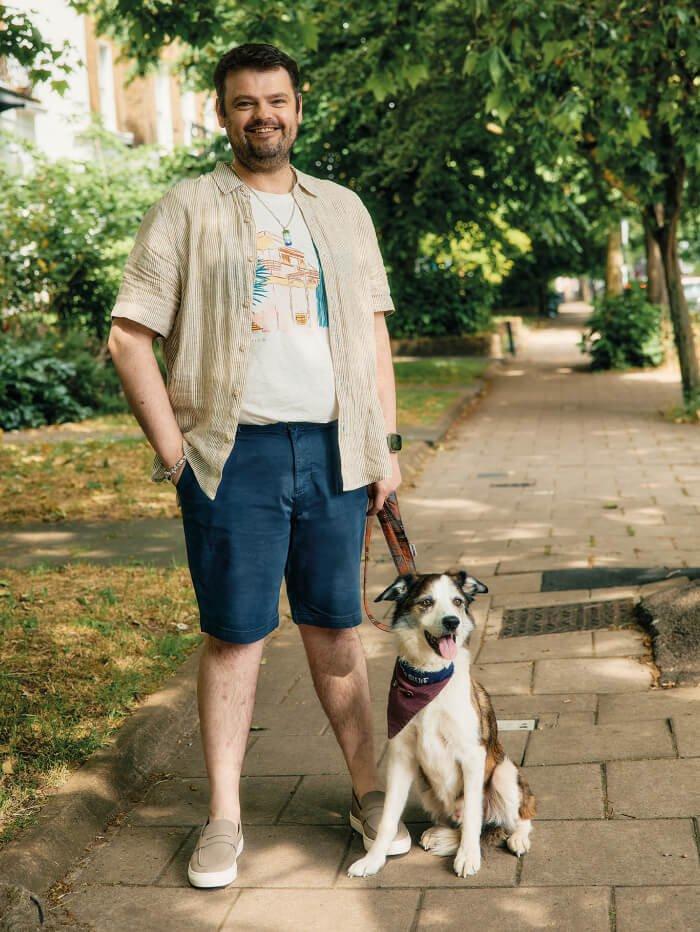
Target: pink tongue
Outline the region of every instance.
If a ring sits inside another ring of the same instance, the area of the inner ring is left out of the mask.
[[[455,659],[457,652],[457,648],[456,641],[449,635],[440,638],[438,642],[441,656],[447,659]]]

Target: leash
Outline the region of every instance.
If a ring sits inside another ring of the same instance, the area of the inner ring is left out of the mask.
[[[386,498],[383,506],[376,516],[382,529],[398,574],[416,573],[415,557],[416,549],[414,545],[409,542],[400,513],[396,492],[391,492]],[[377,628],[388,632],[392,630],[390,626],[379,621],[373,616],[368,607],[366,590],[367,576],[367,570],[372,529],[372,516],[368,515],[366,519],[365,532],[365,543],[363,583],[363,599],[365,611],[369,619]]]

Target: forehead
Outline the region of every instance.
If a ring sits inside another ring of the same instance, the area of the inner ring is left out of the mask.
[[[444,574],[427,574],[420,577],[415,589],[411,591],[410,596],[411,600],[415,601],[428,595],[432,596],[437,601],[444,599],[448,599],[460,592],[459,588],[452,578]]]
[[[285,68],[279,67],[271,70],[261,71],[248,68],[227,73],[225,87],[227,101],[239,96],[244,96],[254,98],[271,96],[275,94],[285,94],[293,99],[294,94],[291,77]]]

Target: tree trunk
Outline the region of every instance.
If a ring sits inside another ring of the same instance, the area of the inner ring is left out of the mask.
[[[668,311],[669,303],[663,263],[658,243],[644,213],[643,214],[645,237],[646,262],[647,274],[647,297],[650,303],[662,306],[667,313]],[[659,204],[659,210],[663,209]]]
[[[700,401],[700,372],[691,320],[682,286],[677,246],[677,230],[681,209],[681,195],[684,179],[684,172],[682,166],[675,174],[669,177],[667,184],[667,203],[663,205],[649,205],[645,208],[646,218],[660,249],[669,301],[669,308],[681,373],[684,401],[688,404],[697,406]]]
[[[606,296],[612,296],[621,294],[623,290],[622,275],[622,268],[623,260],[621,234],[619,223],[608,232],[606,262],[606,278],[605,282],[606,292]]]

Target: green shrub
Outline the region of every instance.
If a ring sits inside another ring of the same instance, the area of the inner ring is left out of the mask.
[[[83,332],[73,331],[63,335],[52,332],[43,333],[36,327],[29,333],[0,333],[0,428],[8,430],[81,420],[99,413],[112,413],[128,410],[116,372],[110,361],[100,360],[98,342]]]
[[[579,343],[582,352],[591,354],[593,369],[620,369],[630,367],[658,366],[663,360],[664,354],[661,333],[661,308],[648,302],[644,292],[636,282],[618,296],[607,296],[594,302],[594,311]]]
[[[0,310],[13,316],[57,324],[62,330],[83,329],[105,342],[110,328],[110,315],[122,277],[124,265],[139,225],[148,208],[182,177],[210,170],[220,150],[220,143],[200,153],[181,148],[164,158],[154,146],[127,147],[96,126],[84,135],[93,141],[98,156],[85,162],[69,159],[48,160],[27,141],[13,140],[34,156],[33,167],[23,176],[0,164],[0,199],[3,221],[0,225]],[[6,134],[0,131],[0,145]]]
[[[398,312],[389,319],[391,335],[396,338],[408,338],[418,336],[438,336],[466,334],[489,330],[491,325],[491,310],[494,300],[494,288],[485,279],[479,268],[460,276],[442,266],[423,270],[413,276],[393,282],[393,295]]]

